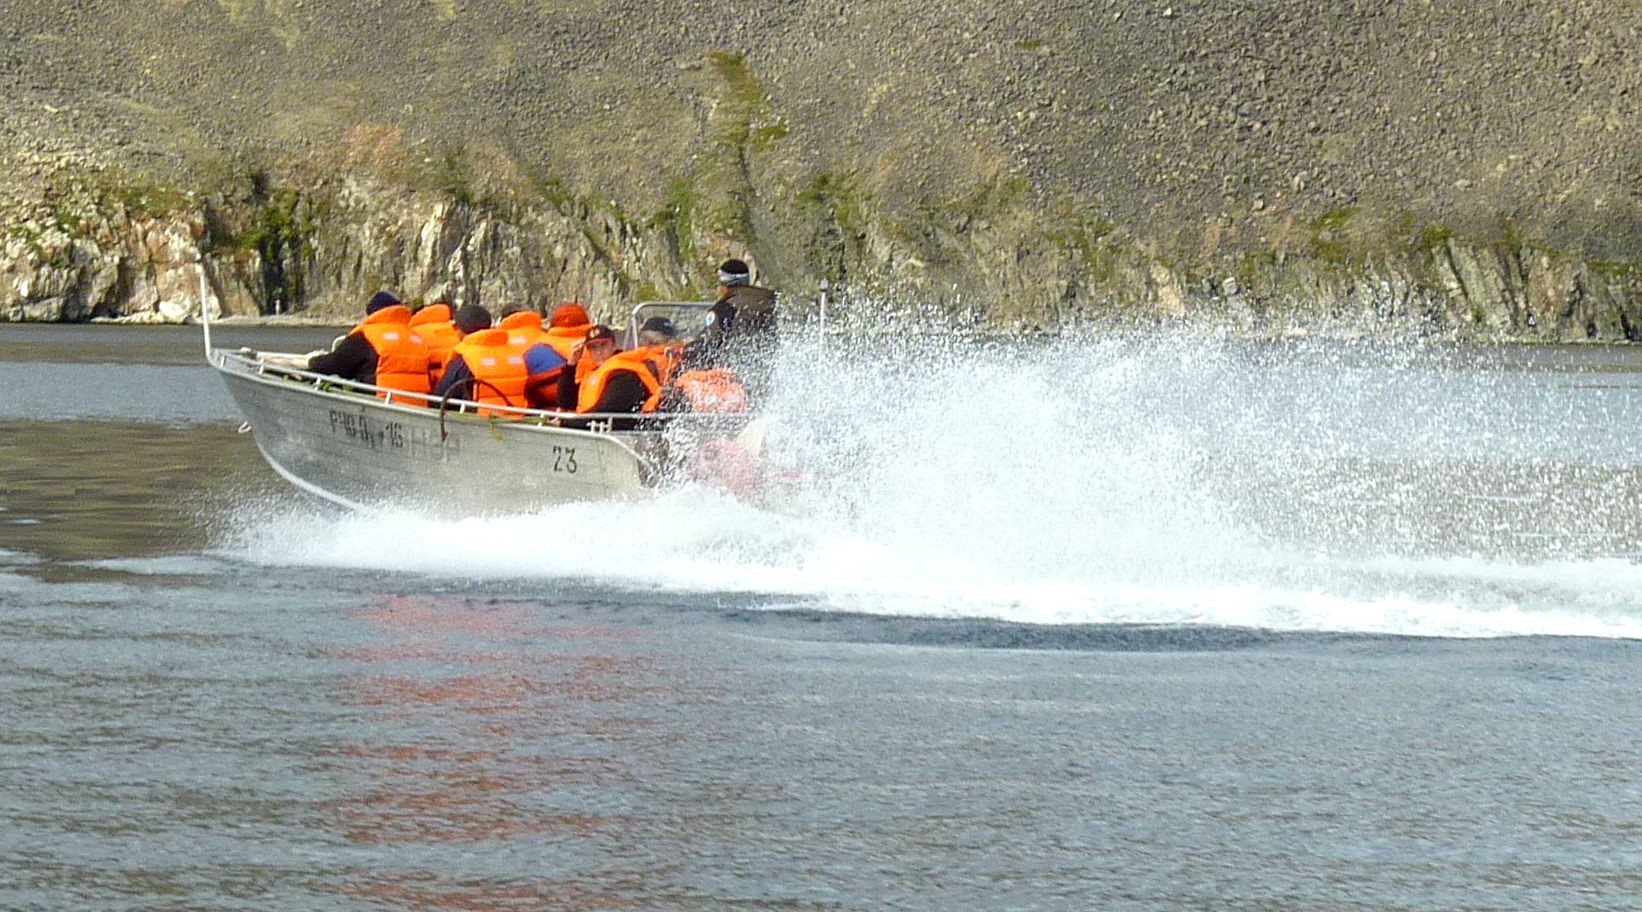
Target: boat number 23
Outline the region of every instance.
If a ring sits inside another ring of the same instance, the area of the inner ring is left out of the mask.
[[[576,449],[572,447],[553,445],[551,449],[553,460],[552,470],[557,473],[576,474],[578,467],[576,456]]]

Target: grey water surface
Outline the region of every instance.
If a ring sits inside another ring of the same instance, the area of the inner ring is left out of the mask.
[[[835,611],[819,598],[742,591],[644,591],[584,577],[528,580],[253,562],[230,546],[237,514],[296,499],[264,466],[187,329],[0,327],[0,910],[385,909],[1151,910],[1636,909],[1642,884],[1642,651],[1634,639],[1549,636],[1453,639],[1201,624],[1017,623],[998,618]],[[1462,512],[1512,492],[1481,488],[1510,478],[1540,506],[1488,513],[1504,527],[1487,536],[1444,527],[1442,541],[1482,542],[1514,568],[1544,553],[1634,577],[1639,361],[1628,349],[1512,349],[1392,371],[1298,353],[1250,355],[1268,379],[1247,381],[1243,426],[1282,420],[1295,458],[1273,461],[1292,511],[1247,477],[1208,479],[1212,490],[1245,492],[1262,535],[1398,542],[1435,494]],[[1514,422],[1453,422],[1433,440],[1452,476],[1391,479],[1384,489],[1421,505],[1355,522],[1308,501],[1351,465],[1405,466],[1411,433],[1358,436],[1341,452],[1331,420],[1306,406],[1315,385],[1352,381],[1354,407],[1409,415],[1442,372],[1449,396],[1526,417]],[[301,351],[325,343],[335,331],[237,328],[230,343]],[[1556,416],[1586,410],[1616,412],[1616,420],[1557,426]],[[1620,593],[1611,611],[1642,621],[1642,593]],[[1202,419],[1243,460],[1249,440]],[[1545,513],[1561,495],[1586,505],[1577,517]],[[1531,522],[1556,533],[1553,548],[1520,533]]]

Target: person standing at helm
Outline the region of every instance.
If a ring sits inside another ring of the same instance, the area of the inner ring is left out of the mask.
[[[308,371],[400,391],[425,394],[429,392],[429,350],[422,338],[411,327],[411,311],[390,293],[381,290],[373,296],[365,308],[366,317],[330,352],[314,356],[308,363]],[[408,398],[398,401],[407,404],[422,405],[422,400]]]
[[[707,317],[704,331],[690,346],[690,358],[700,364],[731,369],[750,387],[763,391],[777,344],[777,297],[775,291],[752,284],[749,266],[739,258],[722,262],[718,270],[717,298]]]
[[[751,284],[750,268],[743,260],[730,259],[719,265],[716,301],[711,311],[713,322],[726,338],[773,339],[776,332],[776,294],[773,290]]]

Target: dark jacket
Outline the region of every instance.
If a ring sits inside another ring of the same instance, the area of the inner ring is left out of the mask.
[[[330,375],[366,384],[375,384],[378,359],[377,351],[361,333],[352,333],[344,338],[333,351],[315,356],[309,360],[307,369],[311,372]]]
[[[685,348],[684,363],[697,367],[720,367],[732,369],[754,399],[762,399],[768,390],[770,366],[778,343],[776,293],[768,289],[755,286],[733,286],[710,308],[707,328]]]
[[[432,391],[434,397],[443,397],[455,388],[455,395],[451,398],[460,399],[472,398],[472,385],[473,373],[460,354],[452,356],[445,368],[443,375]]]
[[[706,336],[718,335],[727,340],[752,339],[766,339],[772,342],[776,332],[776,294],[772,290],[756,286],[742,285],[729,287],[724,295],[717,300],[710,312],[712,319]]]
[[[631,371],[621,370],[612,373],[607,380],[599,399],[591,411],[599,413],[639,413],[651,394],[641,379]],[[559,373],[557,402],[560,409],[573,412],[577,410],[580,389],[573,366],[568,365]],[[616,430],[630,430],[638,425],[638,420],[612,420],[612,428]],[[564,425],[574,427],[586,427],[588,422],[575,419],[564,419]]]

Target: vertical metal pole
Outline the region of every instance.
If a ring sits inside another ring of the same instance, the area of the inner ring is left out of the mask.
[[[201,312],[201,320],[203,328],[203,339],[206,356],[209,363],[212,349],[211,328],[205,263],[202,255],[199,261],[199,285]]]
[[[820,283],[818,325],[821,347],[825,349],[826,339],[826,322],[828,298],[830,287],[828,280],[823,279]]]

